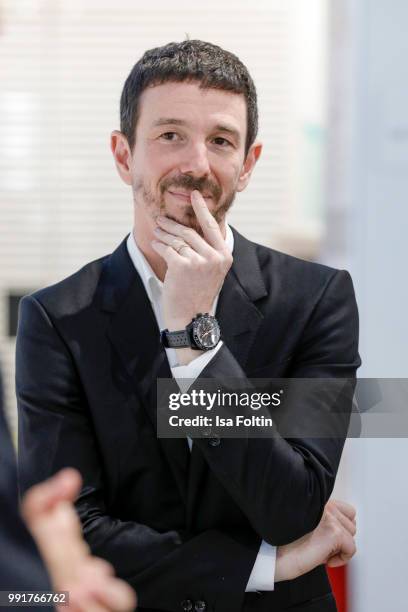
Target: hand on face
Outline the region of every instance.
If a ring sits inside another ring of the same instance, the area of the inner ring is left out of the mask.
[[[356,551],[354,539],[356,531],[355,509],[347,503],[337,500],[331,500],[326,505],[321,521],[315,530],[290,544],[278,548],[275,581],[293,579],[310,571],[319,565],[326,564],[331,567],[337,567],[345,564],[352,558]]]
[[[36,542],[50,575],[54,591],[69,591],[69,606],[56,607],[63,612],[125,612],[135,609],[136,599],[133,590],[123,581],[115,578],[112,566],[105,561],[91,555],[88,547],[83,539],[80,523],[72,503],[79,493],[81,482],[80,474],[72,469],[65,469],[46,481],[32,487],[25,496],[22,503],[22,513],[28,527]]]
[[[155,231],[156,240],[152,242],[152,247],[165,260],[167,267],[163,291],[163,312],[166,325],[170,331],[184,328],[197,313],[209,312],[216,297],[232,264],[232,256],[227,247],[219,226],[217,222],[209,211],[205,200],[198,191],[193,191],[191,195],[191,204],[204,236],[200,236],[194,229],[185,226],[165,217],[157,218],[158,227]]]

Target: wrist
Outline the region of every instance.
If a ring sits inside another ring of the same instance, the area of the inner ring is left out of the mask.
[[[198,357],[203,354],[203,351],[194,350],[190,348],[186,347],[186,348],[175,349],[176,353],[177,361],[179,366],[183,366],[187,365],[191,362]]]
[[[201,308],[195,305],[190,304],[188,308],[184,310],[176,312],[176,309],[168,308],[164,307],[164,311],[163,313],[165,326],[171,331],[176,331],[184,328],[191,323],[192,320],[196,317],[198,313],[209,313],[212,307],[212,303],[208,305]]]
[[[277,549],[275,572],[275,582],[290,580],[294,579],[301,575],[299,568],[299,561],[296,547],[293,542],[291,544],[280,546]]]
[[[184,317],[165,317],[165,326],[170,332],[177,331],[185,329],[192,319],[193,319],[194,315]]]

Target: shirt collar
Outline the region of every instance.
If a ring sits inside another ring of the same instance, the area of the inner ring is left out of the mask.
[[[127,247],[129,255],[136,269],[140,276],[150,301],[153,302],[156,298],[157,291],[161,292],[163,284],[155,274],[150,265],[135,241],[133,231],[131,231],[127,240]],[[227,248],[233,253],[234,241],[234,237],[230,226],[226,223],[226,236],[225,240]]]

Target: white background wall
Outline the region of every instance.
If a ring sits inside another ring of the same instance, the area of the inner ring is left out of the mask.
[[[336,0],[332,5],[329,130],[331,135],[329,144],[327,201],[328,205],[328,229],[325,257],[336,265],[350,269],[355,283],[360,313],[362,366],[359,377],[408,377],[408,285],[407,280],[408,242],[406,238],[408,223],[408,83],[406,76],[408,4],[405,0]],[[358,553],[351,565],[352,612],[404,612],[407,608],[406,586],[408,574],[408,479],[405,472],[408,462],[408,443],[406,438],[349,440],[344,457],[343,473],[348,497],[358,508]]]

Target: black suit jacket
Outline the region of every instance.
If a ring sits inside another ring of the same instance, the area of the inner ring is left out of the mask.
[[[277,584],[274,593],[244,595],[244,591],[262,539],[274,545],[285,544],[312,530],[318,523],[333,487],[344,439],[306,439],[222,440],[220,446],[211,446],[204,440],[196,440],[190,460],[186,440],[157,439],[155,431],[155,377],[171,375],[152,308],[123,241],[113,254],[92,262],[64,281],[22,299],[17,342],[17,382],[21,487],[26,488],[67,465],[78,467],[85,482],[77,504],[86,537],[94,553],[108,559],[137,590],[140,610],[177,611],[192,608],[229,612],[242,610],[278,610],[303,602],[306,610],[334,610],[327,577],[323,566],[298,580]],[[235,231],[234,262],[221,291],[216,314],[223,332],[224,344],[201,375],[209,377],[353,377],[360,362],[358,354],[358,316],[350,274],[296,259],[250,242]]]
[[[0,591],[17,591],[50,590],[50,582],[33,540],[30,535],[20,516],[17,485],[17,471],[14,450],[3,411],[1,384],[0,380],[0,509],[1,513],[0,520]],[[28,607],[39,611],[46,609],[42,607]]]

